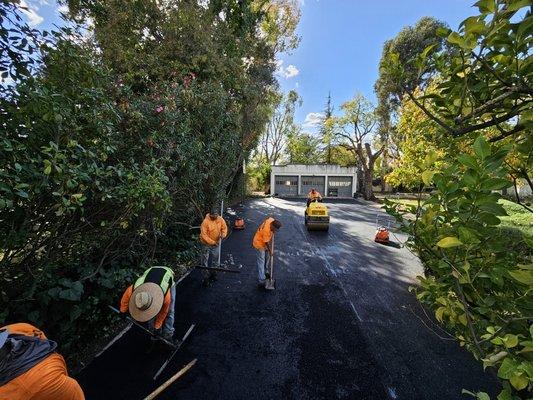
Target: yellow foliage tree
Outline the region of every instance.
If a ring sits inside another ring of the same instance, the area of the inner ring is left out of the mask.
[[[430,153],[435,154],[437,161],[432,169],[437,170],[443,168],[443,162],[439,161],[448,153],[457,150],[458,143],[445,134],[442,129],[405,95],[399,109],[399,117],[394,136],[399,148],[400,157],[391,165],[393,169],[385,178],[388,183],[395,187],[402,187],[408,189],[414,189],[422,185],[423,162]]]

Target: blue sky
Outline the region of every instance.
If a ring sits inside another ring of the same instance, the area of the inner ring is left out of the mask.
[[[414,25],[422,16],[432,16],[447,23],[451,28],[456,29],[461,21],[470,16],[476,14],[477,8],[472,8],[473,0],[379,0],[375,1],[361,0],[304,0],[301,7],[302,15],[298,30],[301,39],[300,46],[290,55],[281,55],[283,72],[278,73],[278,79],[284,92],[295,88],[303,99],[303,105],[296,113],[296,121],[302,123],[313,120],[313,113],[323,112],[328,92],[331,92],[333,104],[337,110],[342,103],[350,99],[355,93],[360,92],[375,102],[373,86],[377,78],[379,62],[383,44],[386,40],[392,38],[406,25]],[[312,129],[306,124],[306,129]]]
[[[405,25],[414,25],[422,16],[432,16],[445,22],[452,28],[456,29],[461,21],[471,15],[476,14],[477,9],[472,7],[474,0],[382,0],[375,1],[361,0],[299,0],[302,12],[298,33],[301,38],[300,46],[290,54],[279,55],[278,79],[283,90],[296,89],[303,99],[303,106],[297,110],[296,121],[305,125],[306,129],[313,130],[312,126],[307,122],[312,121],[315,114],[323,111],[327,96],[330,91],[333,104],[337,110],[342,103],[359,91],[374,102],[373,86],[378,74],[378,65],[384,41],[394,37]],[[31,24],[40,29],[50,29],[55,24],[60,23],[57,1],[53,0],[22,0],[29,8],[28,18]]]

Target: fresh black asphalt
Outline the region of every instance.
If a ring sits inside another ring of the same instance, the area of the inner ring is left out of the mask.
[[[256,199],[234,211],[246,221],[246,230],[233,232],[223,245],[223,259],[228,267],[242,269],[240,274],[219,274],[218,281],[208,288],[203,288],[201,271],[195,271],[177,286],[176,332],[183,334],[192,322],[197,328],[157,381],[151,380],[169,352],[158,348],[147,355],[145,350],[149,341],[138,329],[132,328],[81,372],[78,378],[88,400],[121,399],[142,399],[192,359],[197,358],[198,362],[187,374],[163,392],[157,399],[361,399],[447,400],[465,398],[460,390],[483,391],[495,396],[499,388],[497,380],[442,330],[408,290],[422,272],[421,264],[406,248],[390,247],[373,243],[377,213],[381,223],[388,218],[375,206],[356,200],[327,202],[331,216],[330,232],[307,232],[303,224],[304,200],[270,199]],[[284,223],[275,238],[275,274],[277,289],[271,292],[258,289],[252,238],[257,226],[270,214]],[[399,235],[393,240],[402,241],[406,238]]]

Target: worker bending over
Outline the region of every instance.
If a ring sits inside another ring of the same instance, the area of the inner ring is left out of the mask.
[[[129,312],[132,318],[141,323],[147,322],[150,330],[169,341],[173,339],[174,329],[175,295],[175,280],[173,270],[167,267],[159,266],[155,266],[146,270],[141,277],[138,278],[135,283],[127,288],[122,297],[120,307],[120,311],[123,313]]]
[[[201,225],[200,240],[202,244],[201,265],[204,267],[210,267],[216,257],[217,257],[220,250],[220,246],[221,240],[227,236],[228,230],[225,220],[218,214],[218,208],[214,206],[211,210],[205,217]],[[206,271],[204,275],[205,275],[204,283],[207,284],[212,280],[216,279],[216,271]]]
[[[308,193],[307,206],[308,207],[311,202],[314,201],[322,201],[322,197],[320,193],[314,188],[312,188],[312,190]]]
[[[268,274],[266,262],[266,251],[270,254],[272,253],[272,239],[275,233],[281,226],[280,222],[269,216],[260,226],[256,232],[253,239],[253,246],[256,250],[259,286],[264,287],[267,278],[271,277],[266,275]]]
[[[0,332],[0,400],[85,400],[83,392],[77,381],[68,376],[66,364],[62,356],[56,352],[57,343],[46,338],[44,333],[32,325],[25,323],[18,323],[1,327]]]

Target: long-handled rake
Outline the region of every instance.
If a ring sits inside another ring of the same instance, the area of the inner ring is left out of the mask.
[[[273,235],[271,240],[271,244],[269,258],[269,272],[270,274],[269,279],[266,280],[265,285],[265,289],[270,290],[274,290],[275,288],[275,282],[273,274],[274,252],[274,235]]]

